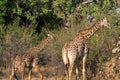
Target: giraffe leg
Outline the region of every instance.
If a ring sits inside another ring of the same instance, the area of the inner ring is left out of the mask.
[[[24,80],[24,78],[25,66],[22,66],[21,70],[21,74],[22,78],[21,80]]]
[[[17,76],[15,74],[10,76],[10,80],[18,80]]]
[[[76,64],[76,65],[76,80],[78,80],[79,74],[78,76],[79,68],[78,64]]]
[[[68,80],[71,80],[71,76],[74,65],[74,63],[70,65],[68,69],[68,77],[69,75]]]
[[[21,74],[22,78],[21,80],[24,80],[24,71],[21,72],[22,76]]]
[[[43,80],[43,76],[41,71],[39,65],[38,65],[35,67],[36,71],[40,77],[41,79],[42,80]]]
[[[66,75],[66,80],[69,80],[68,74],[69,76],[68,71],[68,64],[65,65],[66,69],[65,71]]]
[[[14,74],[14,69],[12,67],[12,74],[10,76],[10,80],[14,80],[13,79],[15,72]]]
[[[31,70],[30,68],[29,73],[28,79],[31,80],[32,68]]]
[[[83,58],[83,71],[82,69],[83,75],[83,80],[86,80],[85,68],[86,64],[87,54],[88,50],[85,46],[85,49],[84,54],[85,54]]]
[[[12,80],[13,76],[11,74],[10,76],[10,80]]]
[[[18,80],[17,76],[14,74],[15,75],[10,75],[10,80]]]
[[[66,73],[66,80],[69,80],[69,75],[67,70],[65,71]]]
[[[10,80],[14,80],[12,79],[17,80],[18,80],[17,75],[16,77],[15,71],[14,64],[12,64],[12,74],[10,76]]]
[[[82,69],[83,75],[83,80],[86,80],[86,76],[85,71],[86,62],[87,54],[85,54],[83,58],[83,71]]]
[[[15,80],[18,80],[17,76],[14,74]]]

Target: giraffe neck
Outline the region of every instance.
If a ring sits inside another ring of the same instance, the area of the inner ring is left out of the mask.
[[[48,43],[50,41],[51,37],[47,37],[47,38],[43,40],[36,46],[34,47],[37,49],[34,49],[38,52],[42,50]]]
[[[33,47],[32,47],[25,53],[24,58],[29,57],[27,56],[32,56],[34,53],[34,55],[38,53],[39,51],[43,50],[43,48],[47,45],[51,38],[52,37],[47,37],[47,38],[43,40],[37,45]]]
[[[85,39],[88,39],[95,34],[95,33],[100,27],[100,21],[97,21],[93,26],[87,29],[85,34],[83,35]]]

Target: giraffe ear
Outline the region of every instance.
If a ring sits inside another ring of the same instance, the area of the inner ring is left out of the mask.
[[[107,22],[107,18],[106,17],[102,20],[105,22]]]
[[[106,17],[102,19],[101,18],[101,22],[107,22],[107,18]]]
[[[111,29],[110,24],[108,22],[106,16],[105,18],[101,20],[101,26],[104,26],[110,29]]]
[[[53,39],[53,34],[51,35],[52,34],[47,34],[48,37],[52,37],[50,38]]]
[[[47,36],[52,36],[49,34],[47,34]]]
[[[105,18],[101,20],[101,26],[105,24],[104,23],[106,19]]]

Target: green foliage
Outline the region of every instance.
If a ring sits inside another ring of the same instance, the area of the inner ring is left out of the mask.
[[[93,16],[97,16],[97,12],[99,11],[99,6],[96,4],[92,3],[89,5],[82,5],[82,15],[84,15],[88,14]]]
[[[34,45],[32,44],[39,41],[37,41],[38,39],[37,34],[35,34],[35,30],[32,28],[25,28],[27,29],[24,28],[16,27],[12,25],[10,26],[5,26],[7,27],[3,26],[0,26],[0,40],[1,44],[0,45],[1,53],[5,55],[8,53],[6,53],[7,51],[11,54],[23,54],[25,50],[26,49],[31,46]]]
[[[0,0],[0,24],[3,24],[5,22],[4,17],[6,12],[6,8],[5,4],[7,3],[7,0]]]
[[[111,0],[103,0],[102,5],[102,9],[105,13],[106,12],[110,9],[111,5]]]
[[[59,14],[58,17],[62,17],[60,18],[64,17],[64,14],[68,14],[73,11],[72,1],[68,0],[57,0],[53,1],[53,6],[52,6],[54,10],[55,13]]]
[[[59,27],[58,28],[57,23],[59,26],[58,20],[60,19],[55,17],[57,16],[55,16],[51,13],[53,12],[48,12],[48,13],[43,15],[43,19],[44,17],[45,23],[44,28],[46,28],[50,30],[58,29]]]
[[[107,60],[105,55],[100,55],[100,57],[98,59],[100,63],[106,62]]]
[[[100,4],[96,4],[94,0],[92,3],[83,5],[81,3],[84,1],[73,0],[75,1],[65,0],[33,0],[19,0],[13,1],[15,0],[8,1],[10,0],[5,0],[0,2],[0,12],[1,10],[0,17],[0,23],[5,24],[12,24],[17,21],[17,25],[24,26],[36,25],[42,27],[46,27],[46,25],[48,29],[53,28],[51,29],[55,29],[59,27],[55,27],[57,22],[58,24],[60,20],[56,20],[62,18],[63,19],[65,16],[65,14],[68,14],[68,16],[72,14],[72,16],[74,15],[75,17],[74,13],[78,15],[76,16],[85,16],[87,14],[94,16],[97,16],[97,12],[100,11]],[[106,11],[107,10],[108,10],[111,5],[110,0],[104,0],[99,2],[102,2],[102,10]],[[39,31],[42,29],[41,27]],[[76,10],[77,8],[78,10],[78,11]],[[80,6],[79,8],[77,7]],[[49,18],[46,18],[47,17]]]

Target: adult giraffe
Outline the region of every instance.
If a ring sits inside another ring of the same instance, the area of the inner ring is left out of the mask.
[[[83,76],[83,80],[86,80],[85,69],[86,60],[88,51],[86,41],[92,36],[94,35],[92,34],[96,34],[95,33],[101,26],[105,26],[109,28],[110,28],[109,25],[110,25],[107,20],[106,18],[103,18],[105,19],[99,20],[91,27],[90,28],[79,31],[75,37],[71,40],[65,43],[65,44],[62,49],[62,55],[63,63],[65,64],[66,68],[66,77],[67,75],[66,79],[67,78],[66,80],[71,80],[71,75],[73,70],[74,64],[76,67],[76,76],[78,76],[78,65],[80,62],[81,57],[83,60],[83,70],[82,68]]]

